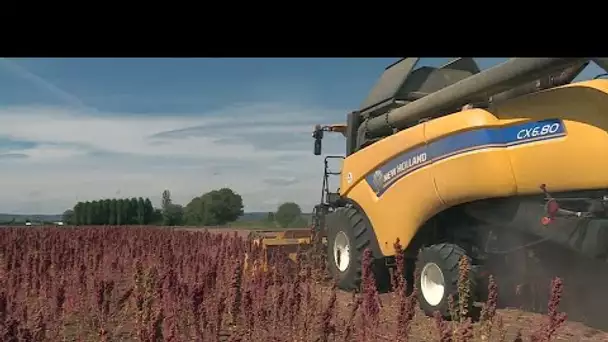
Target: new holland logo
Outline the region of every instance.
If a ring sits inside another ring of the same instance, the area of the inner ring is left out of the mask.
[[[384,183],[384,176],[382,171],[380,170],[376,170],[373,176],[373,183],[375,187],[379,190],[383,187]]]

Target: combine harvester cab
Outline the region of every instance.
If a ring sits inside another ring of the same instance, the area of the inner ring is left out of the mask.
[[[360,287],[361,257],[366,247],[373,251],[375,276],[381,281],[387,276],[395,253],[394,243],[398,240],[405,249],[406,263],[411,266],[415,263],[422,276],[417,281],[420,305],[427,315],[437,311],[449,317],[447,299],[450,294],[457,298],[458,263],[464,257],[472,266],[472,287],[477,283],[477,275],[490,256],[526,247],[522,245],[508,245],[507,240],[558,244],[585,257],[605,259],[608,255],[608,80],[599,79],[575,83],[571,81],[590,63],[589,59],[542,58],[514,58],[481,72],[472,58],[460,58],[439,68],[426,67],[416,68],[418,58],[406,58],[387,68],[359,110],[349,114],[344,132],[346,139],[346,153],[341,174],[339,197],[329,204],[330,210],[322,211],[330,271],[339,279],[341,288],[351,290]],[[315,128],[315,154],[321,154],[318,133],[322,127]],[[595,63],[606,70],[608,66],[606,59],[595,59]],[[413,280],[412,267],[408,267],[408,282]]]

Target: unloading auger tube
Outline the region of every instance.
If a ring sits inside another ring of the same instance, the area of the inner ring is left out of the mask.
[[[590,58],[512,58],[503,63],[478,73],[467,78],[382,115],[373,118],[369,118],[358,128],[367,133],[368,137],[381,135],[385,132],[390,134],[391,129],[404,129],[410,124],[415,123],[434,113],[465,105],[471,102],[488,100],[491,96],[508,90],[518,85],[536,80],[552,72],[564,69],[575,64],[584,62]]]

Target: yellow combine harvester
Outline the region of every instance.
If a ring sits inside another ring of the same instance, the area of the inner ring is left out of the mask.
[[[379,286],[386,282],[390,268],[394,266],[394,243],[398,239],[405,249],[406,273],[409,285],[413,283],[413,265],[421,272],[418,281],[420,307],[429,315],[436,311],[448,318],[448,298],[451,294],[457,300],[458,261],[464,257],[471,263],[472,302],[481,295],[482,271],[487,260],[494,255],[503,255],[534,244],[553,243],[577,252],[584,257],[608,260],[608,79],[571,83],[591,60],[587,58],[514,58],[481,72],[472,58],[458,58],[439,68],[418,65],[419,58],[405,58],[386,68],[360,109],[347,115],[347,124],[314,127],[314,155],[321,155],[323,132],[338,132],[345,136],[346,156],[326,156],[321,203],[314,208],[312,232],[326,237],[329,270],[344,290],[358,289],[361,281],[361,257],[366,248],[371,249],[375,261],[373,267]],[[256,241],[264,246],[290,248],[291,258],[298,245],[311,243],[311,229],[258,234]],[[328,166],[331,159],[343,160],[341,172],[330,171]],[[330,191],[329,176],[340,176],[338,191]],[[608,59],[598,58],[592,61],[608,71]]]
[[[599,79],[576,83],[571,83],[591,60],[579,58],[515,58],[481,72],[472,58],[459,58],[439,68],[417,66],[419,58],[405,58],[387,68],[359,110],[348,114],[346,125],[318,126],[314,129],[315,154],[320,155],[323,132],[340,131],[346,138],[346,156],[324,158],[344,158],[340,173],[325,172],[322,201],[315,209],[314,226],[326,235],[329,267],[342,289],[351,290],[359,287],[361,279],[361,259],[364,249],[370,248],[375,259],[374,270],[379,281],[384,280],[390,267],[394,267],[394,242],[398,239],[404,247],[409,281],[413,279],[411,266],[416,264],[421,273],[418,282],[420,306],[428,315],[437,310],[448,317],[448,295],[457,297],[458,261],[464,256],[472,265],[472,294],[480,294],[475,288],[487,257],[521,247],[517,245],[503,246],[514,235],[535,243],[552,242],[578,252],[583,256],[606,259],[608,254],[608,80]],[[330,192],[326,181],[332,173],[341,177],[338,192]],[[604,69],[608,69],[608,60],[600,58],[592,60]]]

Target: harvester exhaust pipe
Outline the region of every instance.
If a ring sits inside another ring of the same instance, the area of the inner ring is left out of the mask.
[[[559,71],[574,65],[586,62],[590,58],[513,58],[503,63],[474,75],[387,113],[367,120],[360,128],[366,130],[368,137],[373,137],[391,133],[391,129],[402,129],[440,111],[448,111],[463,106],[468,103],[486,100],[493,95],[506,91],[516,86],[539,79],[552,72]]]

